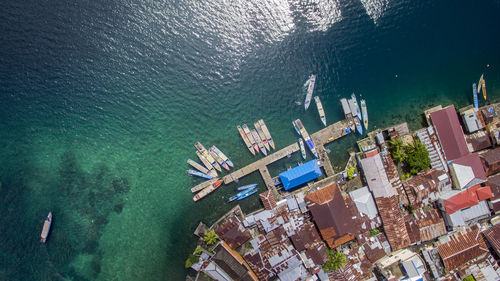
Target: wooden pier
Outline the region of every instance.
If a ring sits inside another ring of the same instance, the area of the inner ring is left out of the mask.
[[[296,152],[300,149],[298,144],[296,142],[280,150],[252,163],[223,177],[224,184],[228,184],[238,180],[258,170],[267,188],[274,191],[274,183],[266,165],[268,165]],[[348,126],[348,122],[346,120],[342,120],[326,127],[310,136],[317,150],[321,167],[322,165],[327,176],[331,176],[335,174],[334,170],[326,151],[325,150],[324,145],[329,143],[348,134],[345,130]]]

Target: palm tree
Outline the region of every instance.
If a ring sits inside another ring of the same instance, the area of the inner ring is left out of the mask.
[[[346,255],[340,252],[334,252],[330,250],[327,250],[327,254],[329,257],[328,261],[325,263],[324,268],[327,271],[331,270],[335,271],[345,266],[346,262]]]
[[[219,237],[218,236],[215,232],[214,230],[210,230],[212,231],[206,232],[204,233],[204,237],[203,239],[205,243],[209,246],[215,244],[217,241]]]
[[[406,156],[405,148],[403,142],[401,138],[395,138],[397,139],[392,139],[388,142],[390,151],[393,159],[395,162],[400,163],[404,161]]]

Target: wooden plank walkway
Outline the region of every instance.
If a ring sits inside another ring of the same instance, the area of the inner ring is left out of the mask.
[[[299,151],[299,146],[296,142],[290,145],[261,159],[246,166],[234,172],[223,177],[224,184],[228,184],[245,176],[259,170],[267,187],[274,186],[274,184],[267,168],[267,164],[268,165],[287,156],[288,155]]]

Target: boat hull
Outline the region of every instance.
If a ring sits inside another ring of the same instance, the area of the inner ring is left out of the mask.
[[[301,153],[303,159],[305,160],[307,155],[306,154],[306,153],[303,141],[300,137],[299,139],[299,145]]]
[[[479,108],[478,103],[478,96],[477,87],[476,83],[473,83],[472,87],[473,91],[473,96],[474,106],[477,110]]]
[[[305,110],[307,110],[310,104],[312,98],[313,90],[314,92],[315,80],[315,76],[316,75],[312,74],[309,79],[308,82],[308,87],[306,95],[304,104]]]
[[[247,189],[256,187],[258,185],[256,184],[250,184],[248,185],[242,186],[237,188],[238,191],[242,191]]]
[[[319,97],[317,96],[314,97],[315,101],[318,111],[318,113],[322,122],[325,125],[323,126],[327,126],[326,119],[326,118],[322,104]]]
[[[43,243],[46,243],[47,238],[49,234],[51,228],[52,218],[52,214],[50,211],[47,217],[44,222],[43,228],[40,237],[41,239],[39,240]]]
[[[222,184],[222,180],[219,180],[214,183],[203,189],[197,194],[193,197],[193,201],[195,201],[196,202],[205,197],[217,189]]]
[[[258,189],[254,187],[254,188],[247,189],[242,191],[235,195],[231,197],[230,197],[228,201],[231,202],[237,200],[239,200],[238,201],[246,198],[254,194],[258,191]]]
[[[248,139],[248,138],[242,128],[238,124],[237,128],[240,135],[243,141],[247,147],[247,149],[252,153],[250,154],[255,155],[255,150],[254,150],[252,145]]]
[[[207,179],[212,179],[213,177],[209,175],[198,171],[193,170],[189,169],[191,170],[187,170],[187,173],[192,176],[195,176]]]
[[[272,149],[275,149],[275,145],[271,135],[266,125],[262,119],[261,119],[258,121],[266,137],[269,144]]]

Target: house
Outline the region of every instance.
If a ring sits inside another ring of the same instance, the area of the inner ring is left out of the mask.
[[[467,189],[468,190],[461,191],[453,190],[447,193],[441,195],[440,199],[438,201],[438,205],[443,214],[446,225],[451,229],[460,226],[473,223],[479,220],[490,216],[490,210],[486,201],[492,197],[491,189],[489,186],[481,187],[480,185],[476,185]]]
[[[384,167],[380,154],[376,150],[366,154],[366,157],[360,160],[361,165],[367,182],[369,187],[373,194],[375,198],[384,197],[390,197],[398,195],[396,191],[390,182]]]
[[[479,155],[482,162],[482,164],[487,175],[488,176],[490,176],[500,172],[500,148],[496,148],[488,151]]]
[[[360,214],[367,216],[370,221],[370,229],[381,227],[382,223],[375,203],[372,194],[366,185],[365,187],[359,188],[348,193],[355,204],[357,209]]]
[[[394,252],[390,255],[383,258],[376,262],[376,265],[380,272],[386,279],[391,280],[422,280],[418,278],[423,278],[425,272],[427,271],[425,267],[424,263],[418,254],[407,249],[404,249]]]
[[[206,266],[201,270],[213,280],[224,281],[232,280],[245,281],[258,281],[257,276],[249,268],[241,256],[222,241],[213,250],[216,254],[208,260]]]
[[[466,155],[470,153],[469,152],[465,139],[463,131],[461,126],[454,106],[451,105],[439,110],[430,113],[430,119],[434,127],[444,153],[444,155],[447,161],[451,161]]]
[[[465,189],[478,184],[485,182],[487,178],[486,174],[483,168],[483,165],[480,158],[478,154],[472,153],[453,160],[449,166],[451,175],[455,188],[460,189]]]
[[[431,161],[431,168],[435,169],[448,172],[448,168],[447,163],[442,152],[442,150],[435,132],[434,128],[430,125],[429,127],[418,130],[415,133],[421,142],[426,148],[429,153],[429,157]]]
[[[409,201],[413,208],[417,208],[422,205],[428,205],[432,202],[438,199],[438,193],[447,191],[451,190],[452,183],[450,178],[446,172],[442,170],[430,169],[431,170],[424,171],[411,178],[404,183],[403,184],[405,190]]]
[[[473,133],[479,130],[484,128],[484,125],[481,119],[480,112],[476,109],[474,107],[463,112],[462,117],[466,129],[469,133]]]
[[[405,216],[405,224],[412,244],[417,243],[428,241],[443,235],[447,233],[445,224],[443,219],[438,210],[432,209],[428,211],[424,211],[423,209],[417,209],[414,214],[409,214]]]
[[[322,237],[327,243],[330,248],[334,248],[354,239],[356,234],[362,232],[362,220],[360,215],[355,207],[354,203],[349,204],[345,201],[352,200],[348,196],[344,199],[336,183],[311,193],[306,196],[305,200],[311,212],[313,218],[319,230]]]
[[[280,173],[279,176],[285,190],[289,190],[322,176],[321,170],[316,159],[315,159],[306,163],[293,168],[287,171]]]
[[[495,214],[500,213],[500,174],[495,176],[489,177],[486,183],[491,188],[492,194],[492,198],[490,198],[489,206],[493,211]]]
[[[481,234],[481,231],[478,225],[474,225],[471,227],[467,227],[462,230],[440,238],[437,244],[438,251],[441,258],[446,269],[450,272],[469,262],[473,262],[477,258],[483,257],[489,253],[487,246]]]
[[[380,216],[382,220],[385,234],[393,251],[401,249],[410,245],[410,239],[407,230],[405,226],[404,218],[401,212],[399,205],[399,200],[397,196],[393,196],[391,197],[384,197],[376,198],[376,203],[378,207]]]
[[[479,131],[471,135],[466,136],[467,146],[468,144],[469,151],[474,152],[480,151],[490,147],[492,146],[491,140],[488,132],[486,131]]]
[[[224,221],[215,231],[219,237],[221,237],[233,250],[239,247],[248,240],[250,239],[250,235],[240,221],[236,216],[231,216]]]
[[[270,210],[276,207],[276,201],[272,192],[270,191],[272,190],[269,190],[259,194],[259,196],[266,210]]]
[[[491,252],[496,254],[497,257],[500,257],[500,225],[496,225],[487,229],[482,232],[486,240],[487,244],[492,250]]]

